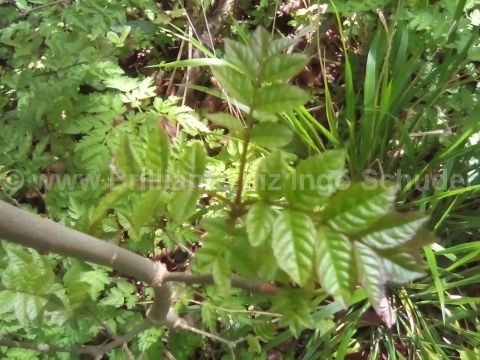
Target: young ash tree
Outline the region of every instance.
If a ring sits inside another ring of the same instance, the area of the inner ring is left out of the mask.
[[[0,239],[37,250],[31,251],[4,243],[3,248],[8,260],[0,289],[0,315],[13,317],[20,323],[50,321],[55,315],[59,325],[69,321],[68,315],[59,320],[59,313],[75,312],[85,304],[99,302],[98,296],[82,290],[87,282],[82,264],[64,274],[55,270],[59,255],[110,268],[119,274],[147,285],[153,289],[153,301],[138,324],[131,324],[129,331],[102,345],[86,345],[82,342],[69,346],[31,342],[29,336],[18,329],[0,333],[0,346],[22,347],[42,351],[88,354],[97,357],[129,342],[133,337],[154,326],[197,332],[222,342],[234,353],[233,347],[243,339],[225,339],[216,335],[229,326],[227,318],[220,321],[202,308],[203,331],[187,320],[182,293],[192,291],[207,304],[210,299],[233,299],[246,308],[280,315],[280,323],[262,315],[252,315],[245,318],[245,322],[274,328],[287,327],[297,337],[304,329],[316,327],[313,309],[320,301],[333,301],[345,308],[366,298],[388,327],[395,322],[393,310],[388,303],[387,285],[406,283],[423,275],[421,248],[432,241],[432,235],[421,229],[428,219],[420,213],[398,213],[394,209],[397,186],[378,180],[351,184],[346,176],[346,153],[340,149],[300,159],[292,150],[293,133],[280,114],[297,108],[309,101],[309,93],[287,82],[307,64],[307,58],[301,54],[283,54],[293,43],[288,38],[273,39],[264,28],[258,28],[247,43],[226,40],[223,60],[204,59],[224,92],[220,95],[229,101],[235,111],[209,114],[207,119],[225,131],[213,133],[179,134],[172,140],[156,120],[141,123],[141,131],[120,133],[114,158],[117,184],[105,193],[101,201],[80,217],[74,230],[0,201]],[[184,272],[170,272],[163,263],[137,254],[152,252],[160,243],[166,248],[185,247],[193,243],[201,245],[191,256],[191,268]],[[113,222],[122,224],[124,241],[113,241],[109,231]],[[236,149],[237,157],[229,157],[226,151],[210,151],[219,137],[227,149]],[[51,301],[60,305],[52,312]]]

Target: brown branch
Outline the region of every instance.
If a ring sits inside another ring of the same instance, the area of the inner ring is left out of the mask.
[[[154,301],[147,313],[144,321],[122,336],[117,336],[112,342],[99,346],[92,346],[88,345],[66,348],[50,345],[19,341],[10,338],[0,337],[0,346],[18,347],[45,352],[68,352],[78,354],[88,354],[98,357],[111,350],[128,342],[139,333],[151,326],[166,326],[171,329],[188,328],[186,322],[177,315],[172,308],[173,293],[170,282],[175,281],[187,284],[214,284],[213,275],[197,275],[186,273],[169,273],[163,263],[155,263],[148,259],[111,243],[96,238],[33,214],[0,200],[0,239],[31,248],[43,253],[54,253],[109,267],[123,274],[147,283],[154,288]],[[248,279],[233,275],[231,282],[233,286],[250,291],[268,294],[276,294],[280,289],[270,284]]]
[[[2,337],[0,339],[0,346],[33,350],[41,352],[50,352],[54,353],[61,352],[65,352],[75,354],[84,354],[93,355],[92,350],[89,346],[83,346],[68,348],[60,347],[52,345],[41,343],[37,343],[25,341],[18,341],[10,338]]]
[[[33,214],[4,202],[0,200],[0,238],[31,248],[43,253],[49,253],[53,252],[60,255],[74,257],[81,260],[109,267],[125,275],[131,276],[141,281],[151,284],[155,276],[155,264],[148,259],[111,243],[101,240]]]
[[[70,256],[82,260],[109,267],[123,274],[147,283],[154,287],[154,301],[148,312],[144,324],[157,324],[173,326],[178,319],[175,313],[169,313],[171,307],[173,294],[170,284],[162,284],[162,278],[166,271],[163,266],[148,259],[118,246],[66,227],[47,219],[35,215],[0,200],[0,238],[4,240],[35,249],[40,252],[54,253],[65,256]],[[79,347],[74,350],[87,351],[91,354],[95,351],[103,353],[108,351],[127,342],[130,336],[135,336],[135,331],[144,331],[140,328],[135,328],[124,336],[120,336],[108,344],[95,350],[89,347]],[[46,349],[55,349],[50,351],[65,351],[66,349],[46,345]],[[35,344],[28,344],[29,347]]]
[[[278,293],[281,289],[274,285],[267,283],[249,279],[243,278],[237,275],[232,275],[231,280],[231,285],[234,287],[244,289],[252,292],[256,292],[265,294],[270,295],[274,295]],[[166,274],[164,278],[164,282],[180,282],[189,285],[201,284],[203,285],[214,284],[213,276],[209,274],[204,274],[200,275],[181,272],[171,272]]]
[[[90,355],[95,358],[101,358],[106,353],[120,346],[129,342],[132,338],[153,325],[152,321],[145,319],[127,333],[104,345],[88,345],[76,346],[69,348],[61,347],[53,345],[41,343],[37,343],[26,341],[20,341],[7,337],[0,337],[0,346],[20,348],[44,352],[53,353],[64,352],[68,353]]]

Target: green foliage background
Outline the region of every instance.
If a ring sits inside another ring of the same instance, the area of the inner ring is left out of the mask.
[[[237,2],[242,16],[229,15],[221,33],[224,43],[195,61],[214,76],[224,93],[203,77],[200,89],[237,103],[240,111],[207,113],[182,104],[182,99],[165,95],[165,78],[181,84],[184,67],[193,63],[177,61],[180,44],[202,47],[187,30],[189,23],[181,3],[156,2],[87,0],[70,2],[0,1],[0,156],[1,198],[66,225],[110,241],[157,260],[166,254],[196,272],[214,274],[215,286],[177,287],[176,309],[199,327],[233,342],[241,339],[234,352],[239,359],[265,359],[278,351],[291,359],[347,358],[358,354],[365,358],[478,359],[478,238],[479,142],[478,65],[480,51],[478,1],[335,1],[323,15],[315,5],[291,11],[289,25],[278,25],[281,2]],[[31,251],[3,242],[0,248],[0,335],[66,347],[99,343],[129,330],[143,315],[152,297],[150,289],[99,266]],[[231,358],[227,346],[193,333],[173,333],[154,327],[138,335],[128,346],[136,358]],[[328,194],[313,191],[296,191],[288,186],[302,174],[351,176],[357,184],[343,191],[339,182]],[[253,294],[230,287],[231,273],[282,285],[286,290],[275,296]],[[368,191],[358,184],[365,169],[373,169],[378,177],[400,171],[413,181]],[[318,59],[323,92],[294,78],[313,56]],[[0,347],[0,356],[11,359],[76,358],[69,353],[43,354],[29,350]],[[465,180],[462,187],[415,188],[413,180],[440,174],[449,182],[456,174]],[[293,44],[284,37],[311,26],[319,29],[306,44],[295,44],[304,54],[283,55],[282,51]],[[158,175],[184,180],[189,190],[169,186],[147,190],[139,188],[139,179],[157,179]],[[396,312],[397,323],[389,330],[370,309],[372,305],[380,315],[386,298]],[[280,187],[266,192],[259,182],[270,173],[278,174]],[[200,18],[217,3],[196,1],[189,5]],[[327,68],[334,64],[341,76],[329,82]],[[127,359],[127,353],[120,348],[110,353],[109,358]],[[71,183],[52,181],[64,175],[77,179]],[[339,56],[320,54],[334,46]],[[309,109],[321,107],[321,122]],[[259,25],[274,29],[275,41]],[[20,173],[24,181],[16,187],[15,175]],[[421,225],[435,233],[438,238],[420,229]]]

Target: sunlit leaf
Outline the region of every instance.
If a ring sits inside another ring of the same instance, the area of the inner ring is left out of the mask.
[[[315,236],[316,232],[312,221],[308,215],[299,212],[291,211],[283,211],[277,218],[274,224],[272,236],[272,246],[279,268],[286,272],[294,282],[300,285],[304,285],[310,279],[313,267],[314,260]]]
[[[339,233],[333,231],[327,228],[321,228],[318,232],[316,246],[317,261],[316,270],[319,280],[323,288],[344,306],[348,305],[354,289],[354,277],[355,271],[352,267],[353,257],[351,241],[345,236]]]
[[[323,204],[328,197],[337,190],[340,184],[343,173],[344,174],[345,152],[338,150],[332,150],[319,155],[313,156],[301,162],[285,183],[285,190],[287,198],[290,204],[296,208],[302,209],[310,209]]]
[[[271,238],[272,229],[275,218],[276,212],[270,207],[262,202],[258,202],[250,208],[246,218],[246,227],[248,235],[249,240],[251,245],[256,247],[261,245],[266,242]]]
[[[372,186],[365,183],[358,183],[339,193],[332,197],[325,209],[323,217],[327,222],[329,226],[338,231],[341,231],[345,233],[354,234],[359,231],[368,227],[373,222],[390,211],[392,207],[396,192],[396,187],[390,185],[384,186],[376,185]]]
[[[385,295],[385,275],[382,266],[381,259],[375,251],[369,247],[359,242],[354,242],[353,247],[354,251],[356,268],[360,284],[366,292],[373,307],[379,306],[381,300]]]
[[[428,221],[428,218],[418,213],[411,213],[407,214],[389,214],[379,219],[366,230],[364,235],[361,237],[361,241],[370,246],[379,249],[384,249],[393,248],[403,244],[411,240],[420,228],[422,226]]]

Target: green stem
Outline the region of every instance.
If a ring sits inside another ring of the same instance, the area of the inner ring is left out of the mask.
[[[247,160],[248,150],[250,139],[250,127],[246,129],[246,130],[241,157],[240,164],[238,180],[237,184],[238,184],[235,201],[235,206],[241,206],[241,198],[243,190],[244,184],[245,175],[245,171]]]

